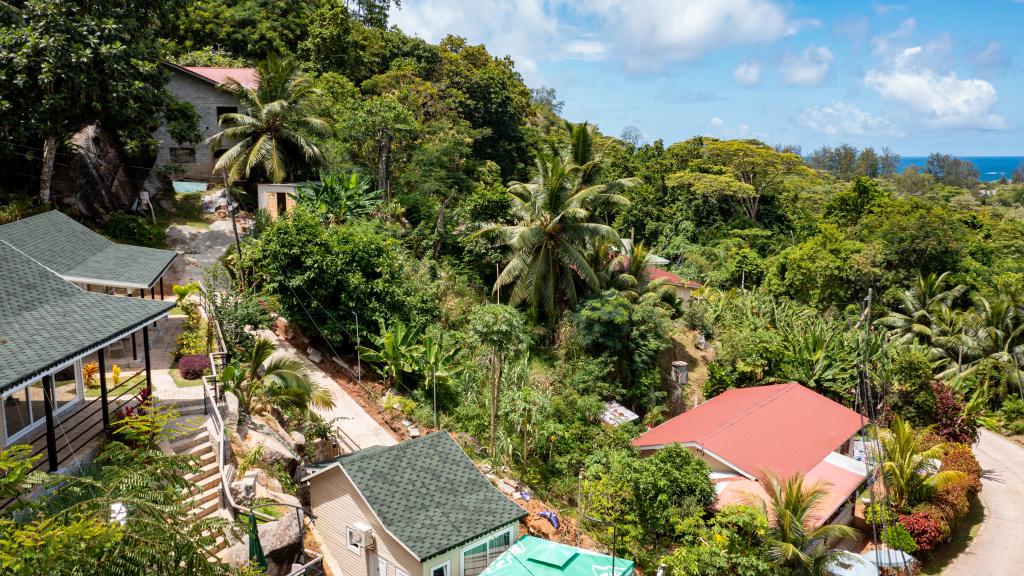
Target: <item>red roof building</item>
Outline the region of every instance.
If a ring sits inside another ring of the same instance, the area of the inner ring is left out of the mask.
[[[829,518],[856,490],[867,476],[864,464],[845,455],[851,450],[851,440],[864,425],[861,415],[797,383],[783,384],[730,390],[642,434],[631,443],[642,452],[649,452],[671,444],[680,444],[702,457],[710,466],[719,491],[719,505],[739,503],[751,494],[762,495],[758,479],[767,473],[783,478],[802,472],[809,482],[822,481],[830,485],[830,496],[820,505],[819,516]]]
[[[181,67],[181,68],[212,83],[219,85],[225,84],[231,79],[238,81],[243,87],[250,88],[254,88],[258,86],[257,70],[253,68],[206,67],[190,66]]]

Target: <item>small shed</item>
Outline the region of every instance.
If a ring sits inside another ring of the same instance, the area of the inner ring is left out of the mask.
[[[564,544],[527,535],[522,537],[492,563],[480,576],[632,576],[634,572],[634,562]]]
[[[276,219],[294,208],[296,203],[295,198],[302,188],[316,184],[316,182],[292,182],[290,183],[261,183],[257,185],[258,208],[267,212],[272,219]]]

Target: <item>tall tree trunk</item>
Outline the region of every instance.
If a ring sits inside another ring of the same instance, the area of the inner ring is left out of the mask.
[[[499,354],[495,354],[492,358],[492,370],[493,376],[491,390],[490,439],[489,439],[491,459],[495,458],[495,433],[498,410],[498,406],[502,374],[502,361]]]
[[[39,196],[43,204],[49,204],[51,201],[51,182],[54,169],[57,146],[57,137],[50,135],[45,138],[43,152],[43,162],[39,184]]]
[[[389,157],[392,138],[392,133],[388,130],[384,130],[381,139],[379,153],[378,175],[377,176],[378,187],[385,192],[386,201],[390,203],[392,199],[391,195],[389,177]]]

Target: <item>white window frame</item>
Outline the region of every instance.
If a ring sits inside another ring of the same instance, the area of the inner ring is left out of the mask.
[[[385,558],[378,555],[377,558],[377,576],[388,576],[389,571],[388,568],[391,563]]]
[[[515,543],[514,536],[514,531],[513,527],[509,527],[503,530],[498,530],[480,538],[461,548],[460,553],[460,576],[465,576],[465,569],[466,565],[465,558],[467,551],[500,536],[504,534],[508,534],[510,547]]]
[[[396,576],[410,576],[406,572],[396,565],[395,572],[396,572]]]
[[[55,374],[73,365],[75,377],[75,399],[60,407],[54,406],[53,416],[55,420],[80,404],[85,400],[82,372],[83,366],[81,357],[54,369],[50,373],[28,383],[19,389],[5,393],[0,400],[0,402],[5,402],[10,397],[19,393],[26,394],[28,390],[36,384],[48,380],[51,387],[51,397],[56,405],[56,399]],[[9,444],[24,437],[30,433],[37,431],[40,427],[45,425],[45,415],[40,415],[37,421],[32,406],[30,398],[28,402],[30,424],[12,436],[8,434],[6,418],[0,413],[0,419],[3,419],[3,430],[5,443]]]
[[[451,560],[447,560],[440,564],[436,565],[430,569],[428,576],[434,576],[434,573],[437,569],[442,568],[444,569],[444,576],[451,576]]]

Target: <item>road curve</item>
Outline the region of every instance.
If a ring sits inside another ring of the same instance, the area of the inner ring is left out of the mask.
[[[972,448],[983,470],[981,498],[985,511],[985,517],[975,537],[966,550],[956,557],[943,572],[941,576],[1012,576],[1024,574],[1024,447],[993,432],[981,429],[979,443]]]

